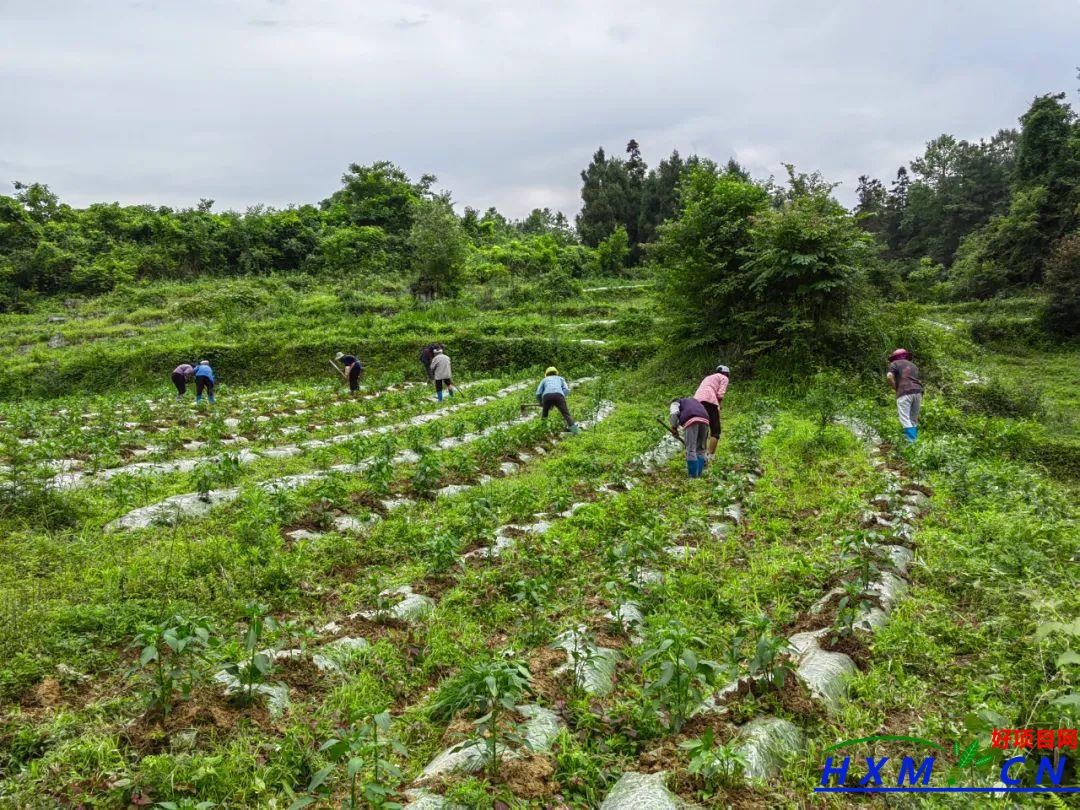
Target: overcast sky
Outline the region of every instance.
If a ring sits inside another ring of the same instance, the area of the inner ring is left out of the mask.
[[[351,0],[0,0],[0,180],[44,181],[71,204],[111,201],[189,206],[203,196],[217,200],[216,209],[317,202],[335,189],[348,163],[392,159],[414,176],[433,172],[457,203],[522,216],[538,205],[575,213],[579,206],[579,174],[598,145],[621,154],[627,140],[636,137],[650,166],[675,148],[722,161],[733,155],[759,177],[783,173],[783,161],[843,183],[837,194],[850,203],[858,174],[888,178],[941,131],[973,140],[1014,124],[1036,94],[1066,90],[1075,107],[1080,44],[1080,3],[1075,0],[860,0],[756,0],[699,2],[456,0],[404,3]]]

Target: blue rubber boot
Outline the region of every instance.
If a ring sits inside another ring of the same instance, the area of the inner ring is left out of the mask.
[[[437,391],[437,401],[441,402],[443,399],[443,392],[441,391]]]
[[[211,395],[208,395],[208,400],[210,404],[215,404],[216,400],[213,394],[209,394]]]
[[[904,428],[903,431],[909,443],[914,443],[917,438],[917,427],[911,427],[909,428]]]
[[[704,456],[699,456],[697,460],[698,464],[697,469],[697,477],[701,477],[703,474],[706,466],[707,460]]]
[[[202,395],[196,395],[196,396],[195,400],[196,404],[201,404],[202,400]]]
[[[697,477],[697,470],[698,468],[697,463],[697,459],[688,459],[686,463],[688,471],[688,476],[692,479]]]

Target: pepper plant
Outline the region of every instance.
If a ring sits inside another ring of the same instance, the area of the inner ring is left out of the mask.
[[[639,659],[642,672],[646,681],[646,693],[654,698],[667,711],[671,732],[679,732],[694,709],[703,701],[706,688],[712,684],[721,667],[716,663],[700,657],[698,651],[705,643],[678,620],[672,620],[657,633]]]
[[[182,699],[187,701],[197,676],[197,664],[202,653],[212,645],[209,625],[205,621],[188,619],[175,615],[170,621],[159,624],[147,624],[141,627],[134,640],[134,646],[141,648],[137,665],[148,673],[152,684],[150,709],[159,713],[163,721],[171,712],[174,695],[178,690]]]
[[[520,743],[525,740],[519,723],[514,720],[515,707],[524,694],[533,692],[530,685],[531,674],[525,661],[510,658],[504,659],[497,658],[487,661],[473,662],[441,689],[431,706],[430,713],[433,719],[446,721],[459,711],[468,710],[481,716],[473,721],[478,737],[473,741],[483,744],[489,773],[493,776],[497,773],[499,746],[507,747],[512,743]]]

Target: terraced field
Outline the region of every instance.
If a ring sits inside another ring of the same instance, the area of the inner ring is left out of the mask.
[[[927,403],[926,436],[914,449],[897,449],[888,404],[868,399],[822,415],[798,399],[776,399],[736,380],[728,397],[721,449],[702,480],[686,480],[680,447],[654,421],[675,391],[628,374],[579,375],[569,401],[584,431],[572,436],[528,407],[537,374],[526,370],[462,382],[458,396],[439,402],[418,382],[375,380],[351,400],[327,383],[223,390],[214,409],[195,409],[163,395],[4,406],[6,488],[2,565],[0,799],[13,806],[334,806],[348,802],[415,807],[568,807],[791,806],[844,799],[813,792],[829,745],[875,735],[907,735],[949,742],[945,766],[992,787],[995,765],[963,758],[969,741],[988,751],[989,728],[1001,724],[1069,722],[1070,672],[1043,667],[1069,643],[1067,633],[1037,629],[1075,611],[1076,514],[1070,486],[1019,460],[994,454],[977,438],[989,428],[1010,429],[1010,420],[956,415],[945,391]],[[1006,617],[996,601],[1018,585],[1044,594]],[[881,741],[863,743],[858,755],[898,755]]]

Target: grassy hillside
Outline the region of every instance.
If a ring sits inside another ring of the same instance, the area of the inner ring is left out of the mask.
[[[420,348],[435,340],[454,344],[460,368],[477,372],[554,363],[581,365],[633,365],[654,348],[652,307],[639,285],[619,290],[626,282],[592,281],[578,297],[541,303],[530,286],[498,288],[450,302],[419,303],[400,289],[378,289],[365,277],[330,282],[300,274],[260,279],[210,279],[181,283],[149,283],[85,301],[54,302],[30,314],[0,314],[0,346],[10,357],[0,375],[0,398],[58,396],[70,392],[116,393],[164,385],[176,364],[209,358],[225,383],[253,383],[321,377],[335,351],[354,351],[376,373],[414,373]]]

